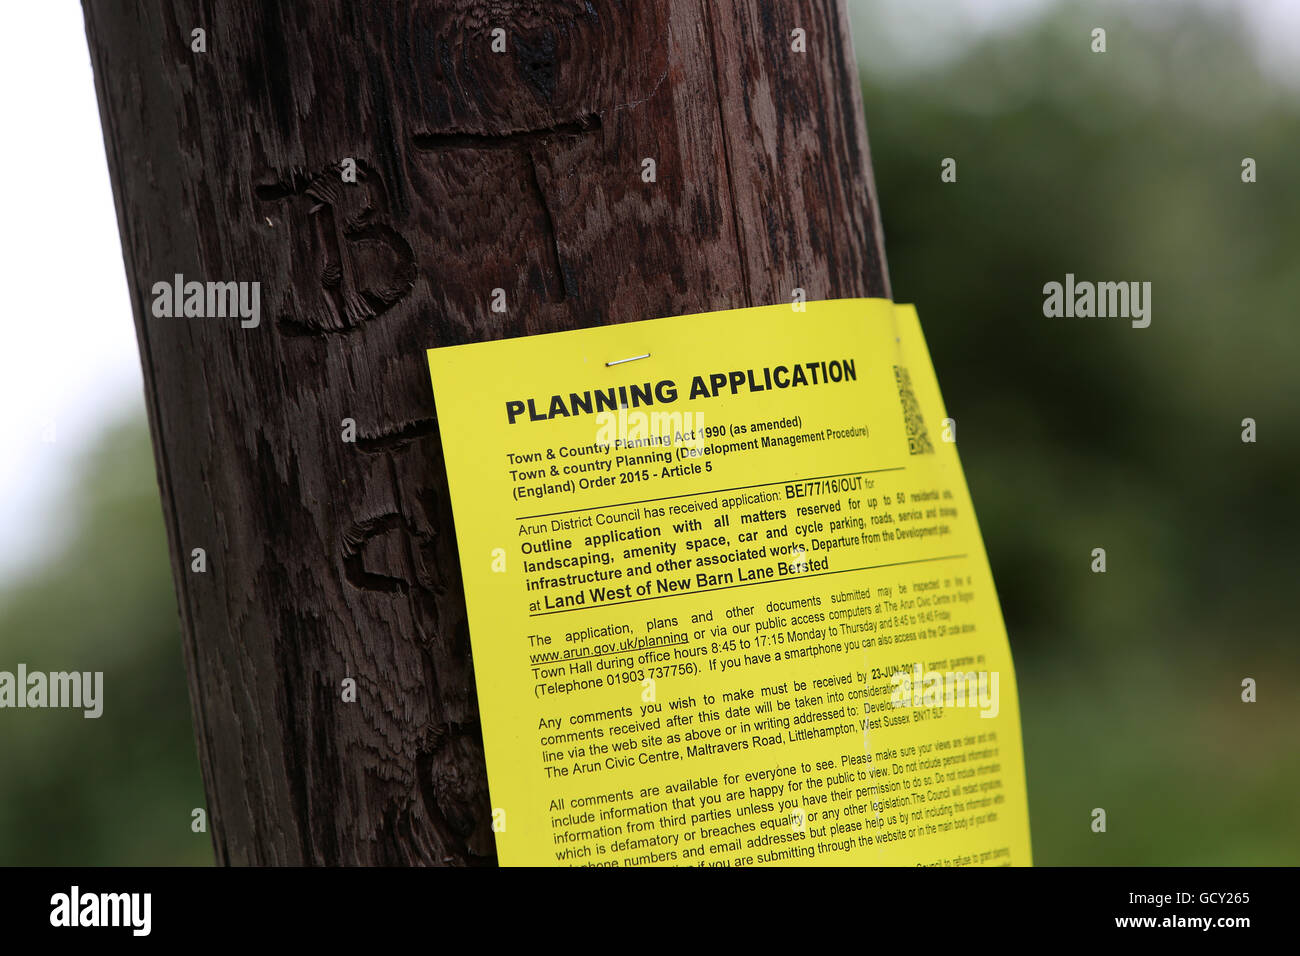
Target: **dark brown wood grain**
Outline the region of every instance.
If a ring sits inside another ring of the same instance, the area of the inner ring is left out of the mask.
[[[235,864],[481,864],[495,861],[470,645],[448,493],[424,351],[429,347],[789,300],[796,286],[810,299],[889,294],[847,16],[835,0],[366,0],[84,0],[86,23],[136,323],[217,862]],[[180,273],[188,279],[260,281],[262,324],[246,330],[237,319],[154,317],[151,286]],[[191,573],[189,553],[207,551],[208,573]],[[492,28],[506,29],[508,52],[491,52]],[[340,162],[356,159],[358,182],[341,182]],[[505,289],[508,313],[490,311],[492,289]],[[206,29],[207,53],[191,52],[192,29]],[[357,679],[358,702],[342,702],[343,678]],[[342,419],[356,419],[358,441],[342,442]],[[793,29],[806,30],[807,53],[791,51]],[[657,182],[641,181],[645,157],[656,160]]]

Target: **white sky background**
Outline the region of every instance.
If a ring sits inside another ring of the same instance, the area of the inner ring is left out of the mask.
[[[61,539],[68,516],[55,513],[58,491],[74,480],[77,457],[106,425],[132,409],[144,415],[140,368],[80,3],[70,0],[6,3],[0,35],[0,176],[5,184],[0,235],[0,288],[5,292],[0,320],[0,411],[6,422],[0,446],[0,583],[33,566]],[[41,440],[47,424],[54,426],[54,442]]]
[[[140,368],[80,4],[72,0],[7,3],[0,38],[0,172],[6,185],[0,246],[0,283],[7,307],[0,323],[0,406],[7,424],[0,442],[0,586],[34,569],[63,539],[70,516],[55,511],[60,492],[75,481],[78,458],[109,424],[127,414],[144,415]],[[989,32],[1012,27],[1058,0],[848,0],[858,52],[876,69],[905,70],[931,68]],[[1262,62],[1285,80],[1300,87],[1300,0],[1198,0],[1211,6],[1241,9],[1259,43]],[[1128,0],[1145,5],[1188,3],[1194,0]],[[43,440],[52,425],[54,441]]]

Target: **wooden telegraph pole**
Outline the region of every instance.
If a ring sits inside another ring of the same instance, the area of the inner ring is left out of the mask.
[[[845,14],[837,0],[519,0],[515,2],[380,0],[84,0],[86,23],[138,337],[216,856],[221,864],[491,864],[494,848],[470,647],[451,513],[424,350],[431,347],[702,311],[811,299],[889,294],[856,71]],[[260,282],[260,320],[168,315],[154,287],[155,283]]]

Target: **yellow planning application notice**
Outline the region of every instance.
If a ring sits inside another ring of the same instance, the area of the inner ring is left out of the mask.
[[[461,562],[499,859],[503,865],[1030,865],[1030,839],[1016,686],[1004,623],[955,442],[915,311],[885,300],[855,299],[732,310],[434,349],[428,355]]]

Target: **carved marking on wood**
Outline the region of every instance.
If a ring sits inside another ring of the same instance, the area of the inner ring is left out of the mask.
[[[358,432],[356,444],[357,448],[369,454],[377,454],[382,452],[404,448],[412,442],[437,435],[437,424],[434,418],[422,418],[401,423],[381,425],[377,431],[362,429]]]
[[[263,203],[306,198],[311,200],[307,213],[311,225],[314,260],[318,271],[314,282],[299,274],[289,277],[287,299],[313,286],[321,290],[320,302],[293,311],[280,304],[278,326],[286,335],[349,333],[390,309],[413,288],[417,271],[414,252],[406,239],[384,220],[388,207],[386,191],[376,171],[358,159],[356,184],[342,182],[340,163],[311,175],[296,169],[274,181],[256,186],[255,194]],[[307,261],[309,257],[295,254],[293,262]]]

